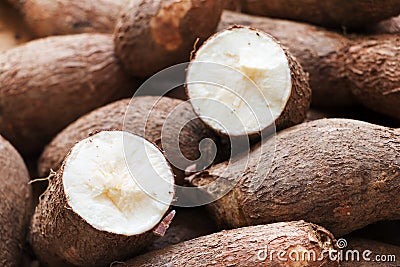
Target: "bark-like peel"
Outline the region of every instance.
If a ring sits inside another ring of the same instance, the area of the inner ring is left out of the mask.
[[[268,225],[262,225],[225,231],[201,237],[145,254],[124,263],[116,264],[116,266],[137,267],[186,266],[199,266],[203,267],[208,266],[236,266],[241,267],[274,266],[280,267],[287,266],[291,267],[306,266],[339,266],[339,261],[329,261],[327,250],[335,248],[335,240],[331,233],[323,228],[316,225],[300,221],[298,222],[285,222]],[[282,252],[286,253],[286,260],[278,260],[277,253]],[[320,260],[312,260],[315,255]],[[309,261],[307,255],[312,255]],[[289,259],[291,253],[293,260]],[[301,255],[306,255],[303,259]]]
[[[56,133],[61,130],[80,116],[98,107],[123,97],[131,96],[136,88],[137,83],[124,73],[114,54],[114,47],[111,35],[101,34],[83,34],[77,35],[50,37],[33,41],[0,54],[0,133],[10,140],[24,155],[33,155],[40,152]]]
[[[378,221],[400,219],[400,206],[396,205],[400,193],[398,185],[400,177],[400,131],[363,122],[343,119],[325,119],[302,124],[281,132],[250,152],[248,162],[246,156],[233,164],[222,163],[192,177],[192,183],[198,186],[215,182],[208,192],[213,195],[212,189],[224,190],[224,186],[234,186],[230,193],[209,205],[209,209],[219,224],[231,227],[236,227],[281,221],[302,219],[322,225],[338,236],[346,234]]]
[[[115,36],[116,52],[126,68],[135,76],[146,77],[151,75],[165,68],[178,63],[189,61],[191,52],[198,37],[201,42],[214,33],[220,18],[223,6],[223,0],[141,0],[139,1],[133,1],[124,9],[116,27]]]
[[[29,174],[22,158],[7,140],[0,136],[0,265],[7,267],[15,267],[20,266],[24,246],[31,213],[32,201],[31,188],[29,184]]]

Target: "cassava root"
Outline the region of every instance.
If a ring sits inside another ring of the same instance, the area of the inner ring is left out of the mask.
[[[116,264],[119,267],[139,267],[184,266],[236,266],[241,267],[274,266],[339,266],[339,261],[330,261],[328,255],[327,251],[335,247],[335,240],[331,233],[319,226],[301,221],[297,222],[285,222],[268,225],[262,225],[225,231],[201,237],[145,254],[124,263]],[[278,259],[275,255],[270,255],[271,251],[279,252],[284,251],[287,261]],[[305,251],[315,256],[317,260],[313,261],[313,256],[309,258],[302,256]],[[293,256],[291,260],[289,254]]]
[[[82,34],[76,35],[50,37],[32,41],[4,52],[0,54],[0,133],[9,139],[11,143],[17,147],[24,156],[30,156],[38,154],[55,134],[80,116],[100,106],[118,99],[132,95],[137,86],[137,82],[124,73],[114,53],[114,47],[111,35],[101,34]]]
[[[29,174],[22,158],[7,140],[0,136],[0,225],[0,266],[13,267],[17,266],[21,263],[23,248],[26,238],[27,229],[29,224],[29,220],[31,215],[32,201],[31,189],[29,183]]]
[[[283,43],[300,62],[306,72],[310,73],[310,85],[313,91],[312,106],[335,106],[352,105],[357,101],[370,109],[400,119],[400,94],[398,90],[400,86],[400,35],[353,36],[350,40],[338,34],[306,24],[274,19],[250,16],[229,11],[224,11],[218,30],[222,30],[234,24],[248,25],[267,32]]]
[[[238,227],[280,221],[303,219],[324,226],[338,237],[378,221],[399,219],[400,207],[395,204],[400,194],[398,185],[400,177],[400,164],[398,156],[400,149],[400,131],[363,122],[343,119],[323,119],[299,125],[281,132],[252,151],[248,158],[244,157],[231,164],[222,163],[191,177],[192,185],[209,185],[206,192],[212,196],[227,188],[233,188],[228,194],[207,206],[218,224],[227,227]]]
[[[102,131],[77,143],[71,150],[57,174],[49,178],[49,186],[46,192],[41,196],[39,204],[36,208],[31,224],[30,241],[36,255],[42,263],[51,266],[106,266],[115,261],[123,260],[140,252],[157,236],[163,236],[168,228],[174,216],[174,211],[164,217],[173,199],[174,193],[174,179],[171,169],[160,150],[155,146],[141,137],[123,131]]]
[[[177,183],[182,185],[185,169],[196,162],[200,169],[209,165],[214,161],[215,144],[219,146],[218,141],[214,136],[213,132],[203,125],[192,110],[190,104],[177,99],[172,99],[167,97],[147,96],[140,96],[135,98],[121,100],[97,109],[79,119],[60,132],[45,149],[39,160],[39,175],[43,177],[49,173],[50,169],[58,170],[65,156],[77,141],[87,137],[92,133],[100,130],[121,129],[141,136],[154,143],[165,151],[166,157],[170,161],[175,174]],[[180,153],[186,158],[187,162],[181,158]]]

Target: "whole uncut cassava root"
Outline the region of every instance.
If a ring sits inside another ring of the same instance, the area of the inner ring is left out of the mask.
[[[197,39],[199,38],[201,42],[213,34],[219,22],[224,3],[224,0],[141,0],[137,1],[131,1],[124,9],[116,27],[115,36],[116,52],[126,68],[135,76],[146,77],[152,75],[161,70],[174,64],[189,61],[191,52],[194,48]],[[203,19],[206,15],[207,19]]]
[[[116,21],[123,6],[124,1],[103,0],[89,1],[69,0],[55,0],[51,1],[41,0],[7,0],[11,3],[21,12],[26,23],[35,35],[39,37],[54,35],[60,35],[84,33],[112,33],[115,27]]]
[[[348,50],[344,58],[344,62],[346,67],[346,76],[355,84],[350,88],[353,94],[359,102],[369,109],[400,119],[400,49],[400,35],[392,34],[394,35],[380,35],[364,37],[360,37]]]
[[[131,96],[136,88],[136,82],[123,72],[115,55],[112,36],[104,34],[83,34],[77,35],[51,37],[33,41],[7,51],[0,54],[0,133],[10,140],[24,155],[33,155],[41,151],[44,145],[58,132],[80,116],[98,107],[123,97]]]
[[[130,99],[124,99],[97,109],[79,119],[66,128],[55,137],[51,143],[47,145],[39,160],[39,176],[45,176],[49,173],[50,169],[59,170],[64,157],[77,141],[87,137],[91,133],[101,130],[116,129],[121,129],[141,136],[154,143],[164,150],[167,158],[170,161],[175,174],[177,183],[183,183],[185,168],[191,166],[195,160],[199,167],[207,166],[213,162],[215,156],[212,152],[214,151],[214,144],[217,140],[211,130],[204,125],[192,110],[190,104],[180,100],[166,97],[148,96],[141,96]],[[185,162],[180,155],[180,153],[189,161]],[[208,138],[210,142],[201,142]]]
[[[164,236],[174,215],[174,211],[165,217],[174,196],[174,178],[171,170],[161,151],[155,146],[141,137],[123,131],[102,131],[77,143],[71,150],[57,174],[49,179],[49,186],[47,190],[41,197],[31,223],[30,241],[36,255],[40,261],[49,266],[108,266],[113,262],[131,257],[143,250],[156,236]]]
[[[134,267],[139,266],[143,267],[180,266],[236,266],[241,267],[274,266],[339,266],[339,261],[330,261],[328,255],[327,251],[335,247],[335,240],[332,234],[323,228],[313,224],[300,221],[298,222],[285,222],[266,225],[262,225],[225,231],[201,237],[148,253],[132,259],[124,263],[116,264],[116,266],[121,266]],[[284,251],[286,260],[279,260],[276,254],[271,254],[272,251],[276,253]],[[313,255],[308,260],[308,256],[303,257],[305,252],[309,253]],[[292,258],[288,257],[292,254]]]
[[[293,0],[284,1],[278,0],[242,0],[242,8],[244,12],[253,14],[279,18],[310,22],[318,25],[337,28],[346,27],[355,28],[364,26],[400,14],[400,6],[397,0],[383,0],[379,1],[361,0],[355,0],[351,1],[343,0],[324,0],[326,1],[312,0],[301,1]]]
[[[283,221],[302,219],[322,225],[339,237],[377,221],[400,219],[400,207],[394,205],[399,195],[400,164],[398,156],[400,151],[400,131],[363,122],[343,119],[323,119],[302,124],[283,131],[256,148],[248,155],[231,164],[222,163],[191,177],[192,184],[199,186],[209,184],[207,192],[211,197],[222,190],[231,192],[207,206],[219,225],[229,227],[236,227]]]
[[[288,47],[290,52],[299,60],[305,71],[310,74],[310,85],[313,91],[312,105],[317,106],[335,106],[352,104],[356,101],[373,110],[400,119],[400,107],[399,103],[400,99],[398,88],[400,88],[400,61],[400,35],[353,36],[350,40],[333,32],[305,24],[281,20],[249,16],[228,11],[224,11],[219,27],[220,31],[234,24],[248,25],[258,28],[271,34]]]
[[[7,140],[0,136],[0,225],[0,266],[12,267],[19,266],[21,262],[23,246],[25,244],[26,234],[31,213],[32,198],[30,185],[28,185],[29,177],[27,169],[22,158]]]
[[[260,30],[245,26],[233,26],[210,37],[196,52],[187,70],[186,87],[187,94],[195,112],[207,125],[222,136],[237,137],[256,136],[269,130],[273,127],[280,129],[286,128],[304,121],[311,102],[311,90],[308,83],[308,76],[294,57],[271,36]]]

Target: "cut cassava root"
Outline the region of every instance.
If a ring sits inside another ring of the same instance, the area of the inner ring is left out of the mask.
[[[49,173],[50,169],[58,170],[61,165],[63,159],[75,142],[87,137],[90,133],[101,130],[120,129],[139,135],[156,144],[161,148],[166,151],[166,157],[170,162],[176,176],[176,180],[179,185],[183,182],[185,168],[190,166],[192,161],[196,161],[199,167],[210,165],[213,161],[215,156],[214,152],[214,143],[218,143],[212,132],[200,121],[192,110],[190,104],[177,99],[172,99],[167,97],[145,96],[141,96],[128,99],[121,100],[100,108],[82,117],[73,123],[57,135],[51,143],[46,147],[39,160],[39,176],[45,176]],[[189,161],[182,160],[180,153]],[[206,138],[209,142],[204,142]]]
[[[42,197],[37,207],[32,221],[30,238],[33,249],[40,260],[44,263],[51,266],[69,265],[82,266],[105,266],[114,261],[120,260],[139,252],[156,234],[163,235],[168,227],[174,213],[169,215],[158,225],[168,210],[174,196],[174,180],[172,172],[162,153],[154,145],[140,137],[123,131],[103,131],[81,141],[74,146],[66,158],[62,167],[56,175],[49,180],[49,187]]]
[[[224,11],[219,28],[223,29],[235,24],[249,25],[268,32],[284,44],[299,60],[305,71],[310,73],[310,84],[313,91],[312,105],[317,106],[335,106],[352,104],[356,101],[373,110],[400,119],[400,105],[398,105],[400,98],[398,91],[400,84],[400,39],[399,35],[354,36],[350,40],[338,34],[305,24],[274,19],[249,16],[228,11]]]
[[[230,227],[253,225],[272,222],[302,219],[324,226],[338,236],[345,234],[377,221],[400,219],[400,207],[394,204],[400,195],[398,184],[400,177],[400,164],[398,156],[400,149],[400,132],[397,130],[357,121],[336,119],[325,119],[302,124],[281,132],[251,152],[248,159],[244,157],[231,165],[224,163],[217,165],[208,170],[191,177],[192,183],[199,186],[215,182],[206,188],[210,195],[216,194],[227,186],[234,187],[231,192],[214,203],[209,204],[209,209],[220,225]]]
[[[0,54],[0,133],[10,140],[24,155],[31,155],[40,152],[45,144],[58,132],[80,116],[98,107],[123,97],[131,96],[136,88],[137,83],[124,73],[115,56],[112,36],[104,34],[82,34],[77,35],[50,37],[30,42]]]
[[[0,136],[0,225],[0,265],[7,267],[15,267],[20,265],[24,245],[31,212],[32,198],[28,172],[23,160],[18,153],[7,140]]]
[[[202,42],[214,32],[220,19],[224,0],[140,0],[138,1],[132,1],[124,9],[116,27],[115,36],[116,52],[126,68],[130,71],[132,75],[143,77],[150,76],[161,70],[174,64],[181,63],[189,60],[191,53],[198,37]],[[203,18],[207,15],[207,19]]]
[[[292,0],[283,1],[279,0],[242,0],[242,10],[247,13],[272,17],[310,22],[318,25],[337,28],[346,27],[360,27],[400,14],[400,6],[398,0],[383,0],[379,1],[361,0],[326,0],[322,1],[316,0],[308,0],[304,1]]]
[[[344,76],[341,57],[349,43],[348,39],[339,34],[328,31],[308,24],[254,16],[228,11],[224,11],[218,28],[219,31],[226,29],[236,24],[250,26],[264,31],[270,34],[279,40],[284,46],[288,47],[290,51],[299,61],[304,70],[310,74],[310,86],[312,89],[312,104],[315,106],[335,106],[350,105],[355,102],[350,90],[351,84]]]
[[[339,261],[330,261],[327,252],[335,247],[335,240],[331,233],[321,227],[300,221],[298,222],[287,222],[256,226],[226,231],[205,236],[168,247],[142,255],[127,262],[114,265],[115,266],[140,267],[183,266],[232,266],[245,267],[268,266],[339,266]],[[281,257],[278,259],[277,253],[281,253]],[[282,251],[286,254],[282,257]],[[308,254],[312,255],[309,260]]]
[[[90,1],[70,0],[58,0],[54,1],[38,0],[25,0],[21,1],[13,0],[8,0],[20,11],[23,16],[26,23],[37,37],[41,37],[53,35],[59,35],[85,33],[112,33],[115,27],[116,21],[123,6],[123,1],[103,0]]]
[[[267,34],[258,30],[246,27],[236,26],[220,32],[209,38],[196,53],[187,71],[186,88],[188,97],[194,110],[205,123],[217,132],[229,136],[249,136],[257,134],[270,127],[275,123],[278,130],[300,123],[304,120],[311,101],[311,91],[308,84],[308,77],[297,62],[277,41]]]

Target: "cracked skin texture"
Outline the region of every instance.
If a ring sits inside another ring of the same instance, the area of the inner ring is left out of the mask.
[[[133,76],[146,77],[152,75],[165,68],[181,62],[189,61],[190,55],[197,38],[199,38],[201,42],[208,38],[215,30],[219,21],[223,6],[223,0],[141,0],[134,1],[124,9],[116,27],[115,36],[116,52],[119,57],[126,68]],[[204,18],[206,14],[207,19]]]
[[[31,213],[32,199],[31,187],[28,185],[29,179],[29,174],[22,158],[7,140],[0,136],[0,225],[0,265],[6,267],[15,267],[20,266],[20,262],[22,258],[22,250],[25,243],[26,235],[26,231],[28,227]]]
[[[351,89],[356,98],[366,107],[374,111],[381,113],[400,119],[400,35],[395,34],[391,35],[381,35],[365,37],[363,40],[352,45],[348,50],[348,55],[344,61],[347,67],[347,75],[354,85]]]
[[[123,72],[114,54],[112,36],[105,34],[78,34],[80,35],[58,36],[35,40],[0,54],[0,133],[6,137],[24,156],[33,155],[40,152],[45,145],[62,129],[82,115],[98,107],[123,97],[130,96],[136,88],[136,81]]]
[[[200,186],[219,179],[210,189],[223,187],[232,182],[237,182],[231,192],[207,207],[222,227],[237,227],[282,221],[303,219],[320,225],[327,228],[336,236],[341,236],[378,221],[400,219],[400,208],[397,204],[400,196],[399,184],[400,180],[400,131],[363,122],[343,119],[324,119],[306,123],[284,130],[251,152],[249,161],[244,170],[241,164],[246,158],[242,159],[228,167],[222,163],[192,177],[192,184]],[[258,180],[259,186],[254,186]]]
[[[167,247],[163,249],[145,254],[123,263],[118,263],[112,266],[125,267],[190,266],[233,266],[242,267],[273,266],[277,267],[284,266],[294,267],[307,266],[311,267],[316,266],[322,267],[339,266],[339,262],[335,261],[329,261],[327,252],[320,261],[290,261],[279,261],[275,255],[271,261],[269,255],[265,260],[257,258],[259,251],[268,247],[268,251],[285,251],[288,253],[296,251],[300,252],[306,250],[315,252],[316,257],[319,258],[322,250],[334,249],[335,240],[333,235],[322,227],[302,221],[297,222],[284,222],[267,225],[261,225],[226,231],[212,234]]]

